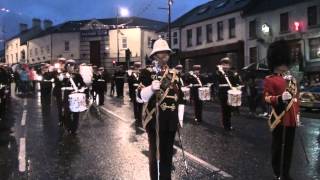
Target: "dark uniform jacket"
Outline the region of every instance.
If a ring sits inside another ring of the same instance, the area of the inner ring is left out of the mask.
[[[165,71],[157,74],[146,69],[141,70],[140,81],[142,85],[146,87],[152,84],[152,81],[157,79],[159,80],[163,79],[161,82],[160,91],[160,95],[159,99],[162,100],[159,105],[159,131],[176,131],[178,123],[178,105],[183,103],[183,93],[181,90],[181,85],[180,78],[176,75],[177,73],[176,69],[168,70],[168,72],[165,76]],[[156,93],[149,100],[149,102],[144,104],[143,121],[148,123],[144,125],[146,129],[150,128],[155,129],[156,127]],[[141,98],[140,92],[138,95]],[[172,81],[173,77],[175,79]]]
[[[190,89],[191,90],[191,94],[192,98],[194,98],[199,99],[199,95],[198,91],[199,87],[202,87],[203,85],[203,80],[202,76],[198,76],[194,74],[192,76],[190,73],[187,79],[187,83],[188,85],[192,85]]]
[[[139,87],[140,81],[139,82],[140,77],[139,79],[140,73],[137,71],[133,71],[131,75],[128,76],[128,83],[129,89],[130,99],[131,97],[134,101],[135,96],[135,92],[138,87]]]
[[[227,91],[231,89],[227,82],[227,81],[224,75],[219,71],[217,71],[218,90],[219,98],[224,101],[226,101],[228,96],[228,95]],[[241,83],[241,81],[238,75],[231,71],[226,71],[228,72],[225,72],[227,77],[228,77],[230,82],[233,87],[236,87],[240,85]]]
[[[92,87],[94,91],[99,92],[105,92],[106,88],[106,83],[105,85],[106,81],[104,75],[98,73],[94,73],[93,75],[92,82]]]

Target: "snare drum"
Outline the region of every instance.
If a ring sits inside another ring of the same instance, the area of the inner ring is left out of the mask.
[[[73,93],[68,96],[69,106],[69,108],[71,112],[82,112],[86,110],[87,110],[86,95],[85,93]]]
[[[201,87],[199,88],[198,89],[199,99],[202,101],[209,101],[211,100],[211,96],[210,89],[209,87]]]
[[[233,107],[237,107],[241,106],[241,98],[242,94],[241,90],[233,89],[234,90],[229,90],[228,93],[228,105],[232,106]]]
[[[182,87],[181,89],[184,95],[183,99],[187,101],[190,101],[190,88],[188,87]]]

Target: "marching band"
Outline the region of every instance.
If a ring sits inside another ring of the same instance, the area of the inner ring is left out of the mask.
[[[153,61],[153,65],[142,68],[141,62],[135,62],[132,68],[128,70],[126,74],[122,67],[118,66],[113,77],[118,97],[123,97],[125,77],[127,76],[130,99],[133,105],[133,112],[136,123],[146,129],[148,135],[149,151],[149,166],[150,178],[154,180],[171,179],[173,151],[173,146],[176,133],[183,125],[185,104],[191,103],[194,109],[194,121],[199,125],[203,120],[203,108],[204,102],[212,100],[211,86],[217,87],[222,116],[221,124],[225,131],[234,130],[231,121],[232,112],[242,105],[242,83],[238,74],[232,71],[232,60],[228,57],[222,58],[214,73],[217,78],[216,84],[206,82],[201,75],[201,65],[194,65],[192,71],[185,73],[181,64],[172,69],[167,65],[172,51],[165,40],[159,38],[154,44],[150,57]],[[276,179],[287,180],[291,179],[289,174],[296,126],[299,124],[299,112],[297,83],[294,77],[287,73],[290,65],[290,54],[287,43],[283,40],[271,44],[268,51],[268,64],[273,74],[265,78],[264,96],[266,103],[270,104],[272,108],[269,124],[272,132],[272,166]],[[51,98],[51,91],[55,99],[58,116],[58,125],[65,128],[66,132],[76,135],[79,124],[79,115],[88,109],[89,97],[100,106],[104,105],[108,81],[105,76],[104,68],[85,64],[78,65],[75,60],[67,60],[63,58],[59,58],[54,65],[43,64],[41,68],[41,74],[37,79],[40,83],[41,98],[44,102]],[[10,75],[1,63],[0,68],[0,102],[1,120],[5,110],[5,100],[9,93]]]

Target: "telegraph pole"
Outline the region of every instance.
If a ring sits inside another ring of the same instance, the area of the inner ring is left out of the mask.
[[[173,0],[168,0],[168,7],[164,8],[157,8],[163,10],[167,10],[168,12],[168,44],[171,49],[171,13],[172,15],[171,11],[172,11]]]

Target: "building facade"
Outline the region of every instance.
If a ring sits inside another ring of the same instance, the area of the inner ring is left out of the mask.
[[[176,55],[180,62],[176,62],[185,65],[186,70],[190,70],[193,64],[198,64],[202,65],[202,70],[209,73],[214,71],[220,59],[226,56],[230,57],[233,61],[233,66],[238,69],[241,69],[244,65],[244,45],[245,23],[244,19],[242,17],[243,10],[250,4],[250,0],[227,0],[223,1],[212,1],[194,8],[173,22],[173,27],[171,35],[172,42],[171,43],[172,48],[176,50],[177,54]]]
[[[29,36],[29,38],[25,39],[26,45],[24,46],[26,54],[25,58],[27,63],[34,65],[42,63],[49,63],[61,57],[68,59],[72,59],[76,60],[80,63],[88,63],[109,68],[114,68],[114,63],[118,58],[118,44],[119,46],[119,60],[118,64],[127,64],[125,60],[125,50],[129,49],[131,52],[130,64],[136,61],[142,62],[142,64],[145,64],[145,58],[151,51],[150,39],[157,39],[157,31],[165,25],[165,23],[147,19],[135,17],[131,17],[129,18],[122,18],[117,20],[116,18],[104,19],[97,19],[77,21],[69,21],[55,26],[49,27],[34,36]],[[9,44],[15,45],[14,49],[6,51],[10,57],[12,53],[14,62],[12,61],[8,61],[9,64],[19,61],[20,57],[15,58],[15,53],[20,51],[21,47],[18,42],[21,37],[17,36],[18,37],[7,42]],[[118,30],[117,29],[117,22],[119,23]]]
[[[285,3],[280,4],[275,0],[271,0],[269,1],[263,1],[255,5],[255,9],[250,10],[244,15],[246,27],[245,38],[245,50],[246,64],[255,63],[255,62],[266,63],[267,49],[270,43],[282,39],[289,41],[292,51],[292,55],[295,60],[295,69],[302,71],[306,73],[320,71],[320,1],[316,0],[304,1],[305,0],[295,1],[285,1]]]

